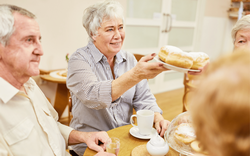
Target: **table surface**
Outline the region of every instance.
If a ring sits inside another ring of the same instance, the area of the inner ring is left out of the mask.
[[[123,126],[107,131],[107,132],[110,137],[116,137],[120,139],[120,150],[118,156],[131,156],[131,153],[134,148],[140,145],[146,144],[149,140],[150,139],[139,139],[132,136],[129,132],[130,128],[134,127],[131,125],[125,125],[127,126]],[[97,153],[96,152],[88,148],[87,148],[83,156],[93,156]],[[170,149],[167,155],[165,156],[179,156],[179,153],[174,150],[170,148]]]
[[[51,82],[57,83],[66,84],[66,79],[53,77],[49,74],[44,74],[46,75],[40,75],[41,79]],[[58,71],[60,71],[59,69]]]

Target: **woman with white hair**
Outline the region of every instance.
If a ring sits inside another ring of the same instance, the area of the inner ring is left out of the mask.
[[[243,17],[238,21],[237,22],[233,28],[231,33],[234,45],[234,47],[235,49],[240,48],[246,48],[250,49],[250,15],[247,15]]]
[[[147,110],[151,110],[155,112],[154,119],[155,128],[162,137],[170,122],[165,120],[162,115],[162,111],[157,105],[155,97],[150,91],[147,79],[153,78],[165,70],[162,63],[156,62],[147,62],[153,59],[156,54],[152,54],[141,58],[138,63],[133,54],[125,51],[121,50],[125,36],[123,10],[119,2],[115,1],[102,1],[91,6],[86,9],[83,16],[83,25],[87,32],[89,37],[89,42],[87,46],[77,49],[77,51],[71,55],[68,65],[67,86],[69,88],[72,99],[72,111],[73,117],[70,126],[81,131],[107,131],[114,128],[130,124],[130,117],[133,113],[133,108],[137,111],[142,109]],[[83,155],[86,148],[86,144],[74,145],[73,150],[79,155]]]

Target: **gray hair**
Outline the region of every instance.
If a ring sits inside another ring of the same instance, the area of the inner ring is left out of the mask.
[[[239,20],[237,21],[233,28],[231,33],[233,41],[234,44],[236,36],[236,35],[239,30],[250,29],[250,15],[246,15],[244,16]]]
[[[36,18],[35,15],[27,10],[20,7],[14,5],[2,4],[0,6],[0,44],[3,44],[1,45],[6,46],[8,42],[10,37],[13,33],[15,31],[14,26],[14,18],[13,13],[16,12],[20,13],[20,14],[28,17],[34,19]]]
[[[114,18],[119,18],[123,20],[124,23],[124,21],[123,10],[121,5],[119,2],[112,0],[106,0],[97,3],[85,9],[84,14],[82,20],[83,27],[85,28],[88,34],[90,42],[91,41],[93,41],[92,36],[97,36],[98,34],[98,28],[100,28],[101,24],[104,19],[107,20]]]

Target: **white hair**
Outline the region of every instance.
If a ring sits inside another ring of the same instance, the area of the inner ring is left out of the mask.
[[[6,44],[10,37],[14,31],[14,18],[12,14],[11,9],[7,6],[0,6],[0,44],[3,44],[1,45],[6,46]]]
[[[36,18],[34,14],[25,9],[14,5],[2,4],[0,6],[0,44],[3,44],[1,45],[6,46],[8,43],[10,37],[13,33],[15,29],[14,26],[14,18],[13,13],[16,12],[17,12],[22,15],[34,19]]]
[[[232,30],[231,33],[233,41],[234,44],[236,36],[236,35],[239,30],[250,29],[250,15],[246,15],[244,16],[239,20],[237,21]]]
[[[119,18],[123,20],[124,23],[124,21],[123,10],[121,5],[119,2],[112,0],[104,0],[106,1],[101,1],[85,9],[84,14],[82,19],[82,23],[88,34],[90,42],[91,41],[93,41],[92,36],[97,36],[98,34],[98,29],[101,25],[101,24],[104,19],[107,20],[115,18]]]

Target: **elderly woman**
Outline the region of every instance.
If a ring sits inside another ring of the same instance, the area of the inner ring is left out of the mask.
[[[243,17],[238,21],[237,22],[233,28],[231,34],[232,34],[233,44],[234,42],[234,47],[235,49],[240,48],[245,48],[250,49],[250,15],[247,15]]]
[[[147,79],[153,78],[163,71],[168,70],[164,68],[162,63],[152,62],[147,62],[154,58],[155,54],[142,57],[138,63],[133,54],[121,50],[125,37],[123,13],[121,5],[116,1],[104,1],[95,4],[87,8],[83,16],[83,24],[89,36],[89,42],[87,46],[77,49],[77,51],[71,55],[68,66],[67,87],[69,88],[72,99],[72,111],[73,117],[70,126],[81,131],[107,131],[114,128],[125,125],[130,124],[130,117],[133,113],[133,108],[137,111],[142,109],[155,111],[154,119],[155,127],[158,133],[163,136],[168,126],[169,121],[165,120],[161,114],[162,110],[157,105],[155,97],[150,91]],[[86,144],[82,144],[73,146],[73,151],[82,156],[86,148]]]
[[[204,74],[200,85],[190,102],[190,109],[194,128],[196,132],[197,139],[208,153],[212,156],[249,156],[250,152],[250,95],[249,97],[250,89],[250,51],[245,49],[238,49],[237,52],[233,53],[228,56],[225,56],[210,64]]]
[[[236,23],[233,28],[231,32],[232,40],[233,38],[234,49],[243,48],[245,48],[250,49],[250,14],[244,16],[239,20]],[[205,67],[200,69],[202,71],[200,72],[195,72],[189,71],[188,74],[193,75],[199,75],[207,68],[208,64]]]

